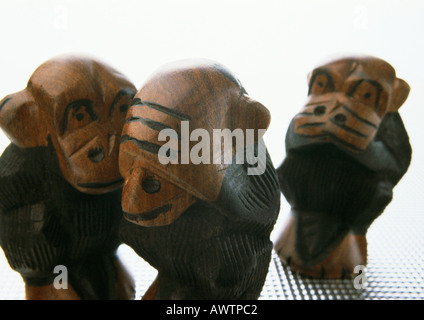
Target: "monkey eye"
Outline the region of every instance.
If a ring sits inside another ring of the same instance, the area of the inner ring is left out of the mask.
[[[132,89],[123,89],[118,92],[110,108],[109,112],[109,116],[120,121],[123,124],[125,120],[126,114],[131,104],[131,102],[135,93]]]
[[[366,105],[376,109],[377,113],[379,110],[379,101],[380,95],[382,88],[378,82],[371,80],[364,79],[357,82],[352,89],[349,95],[356,100],[357,100]]]
[[[62,134],[68,133],[82,128],[94,121],[98,120],[98,117],[95,111],[94,103],[90,100],[86,99],[82,99],[71,103],[67,106],[64,117]]]
[[[320,95],[329,92],[334,91],[334,85],[332,77],[325,72],[321,71],[314,74],[311,80],[309,88],[309,95],[313,94],[316,95]]]

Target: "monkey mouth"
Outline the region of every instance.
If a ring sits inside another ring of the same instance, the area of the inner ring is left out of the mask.
[[[163,206],[162,206],[152,210],[148,212],[136,214],[127,212],[124,211],[124,215],[128,220],[133,222],[150,221],[156,219],[160,215],[165,213],[171,210],[172,208],[172,204],[168,204]]]
[[[96,182],[82,183],[78,183],[78,186],[83,188],[92,189],[97,189],[104,188],[119,184],[122,184],[124,180],[123,178],[122,178],[111,181],[105,182]]]

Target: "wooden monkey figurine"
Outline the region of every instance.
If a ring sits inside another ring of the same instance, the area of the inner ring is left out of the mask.
[[[412,153],[408,135],[398,112],[399,108],[407,98],[410,88],[406,82],[396,77],[394,69],[386,61],[373,57],[345,57],[331,62],[313,70],[309,77],[309,88],[307,104],[292,120],[286,135],[286,158],[277,170],[282,192],[291,206],[291,216],[275,247],[283,263],[305,275],[324,278],[335,278],[352,277],[355,266],[367,264],[367,251],[366,232],[373,221],[381,214],[392,199],[392,190],[409,168]]]
[[[120,232],[122,239],[158,271],[158,276],[143,298],[148,299],[255,299],[259,297],[268,271],[272,248],[270,233],[276,221],[280,204],[280,192],[276,172],[261,137],[271,121],[269,112],[263,105],[249,98],[239,81],[223,66],[208,60],[185,60],[166,65],[153,74],[138,92],[128,112],[121,139],[120,154],[120,171],[125,180],[123,191],[122,204],[125,219]]]
[[[0,104],[0,126],[12,142],[0,157],[0,243],[11,267],[20,273],[25,281],[26,299],[129,299],[134,297],[134,282],[115,254],[120,241],[118,232],[122,214],[120,203],[123,182],[118,164],[119,140],[126,113],[136,91],[132,83],[114,69],[90,58],[66,55],[54,58],[40,65],[31,76],[25,89],[5,97]]]

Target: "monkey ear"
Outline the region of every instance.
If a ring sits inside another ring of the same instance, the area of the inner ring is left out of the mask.
[[[21,91],[7,96],[0,102],[0,127],[11,141],[13,143],[22,148],[27,148],[39,146],[47,146],[47,131],[46,124],[42,122],[39,108],[36,104],[32,95],[27,89]]]
[[[404,80],[397,78],[396,77],[393,87],[391,102],[389,106],[387,111],[390,112],[397,112],[398,110],[401,106],[406,100],[409,94],[410,90],[410,86]]]

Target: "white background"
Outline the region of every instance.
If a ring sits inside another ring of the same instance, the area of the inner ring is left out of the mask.
[[[209,58],[226,65],[241,81],[252,98],[261,102],[271,111],[272,119],[265,140],[275,166],[279,165],[284,157],[284,137],[289,121],[302,105],[306,97],[306,76],[317,64],[334,56],[349,54],[366,54],[383,58],[395,67],[398,76],[411,85],[411,94],[400,110],[413,147],[413,159],[409,171],[395,189],[394,198],[384,214],[410,215],[423,213],[423,148],[424,66],[424,1],[376,1],[329,1],[225,0],[135,1],[124,0],[82,1],[0,1],[1,20],[0,99],[6,95],[23,89],[35,68],[47,59],[62,53],[82,53],[96,57],[113,66],[129,77],[138,88],[151,73],[162,64],[185,58]],[[0,153],[10,141],[0,132]],[[281,214],[285,215],[290,208],[283,200]],[[275,230],[279,232],[280,220]]]

